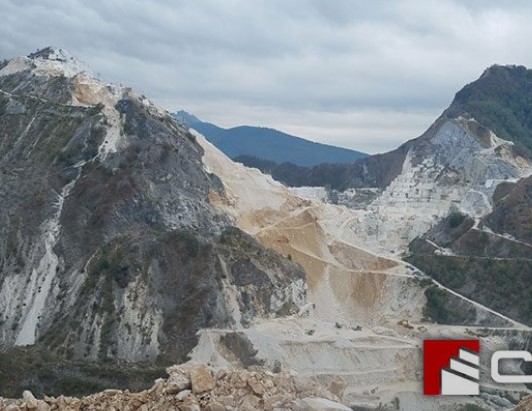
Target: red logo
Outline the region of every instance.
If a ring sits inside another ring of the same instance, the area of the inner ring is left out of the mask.
[[[425,340],[423,343],[423,360],[424,368],[423,372],[424,384],[424,395],[479,395],[479,356],[478,356],[480,345],[478,340]]]

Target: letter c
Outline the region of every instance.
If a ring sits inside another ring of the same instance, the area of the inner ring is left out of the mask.
[[[494,353],[491,359],[491,370],[492,378],[495,382],[502,383],[526,383],[524,384],[532,383],[532,375],[501,375],[499,371],[499,362],[504,359],[516,359],[523,360],[527,362],[532,362],[532,354],[527,351],[499,351]]]

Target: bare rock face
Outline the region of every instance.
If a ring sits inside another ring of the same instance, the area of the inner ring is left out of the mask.
[[[191,133],[143,96],[128,88],[112,85],[90,76],[80,63],[63,51],[48,48],[29,56],[12,60],[0,67],[0,285],[0,344],[2,348],[35,344],[77,360],[153,362],[158,358],[168,364],[182,361],[197,342],[196,334],[199,328],[242,326],[256,317],[288,314],[304,300],[305,275],[301,268],[278,253],[266,250],[248,236],[232,227],[229,217],[211,207],[210,198],[224,195],[224,187],[218,177],[208,172],[202,161],[204,151]]]
[[[0,399],[0,410],[77,410],[113,409],[117,410],[136,409],[142,410],[217,411],[239,410],[246,411],[267,410],[265,411],[284,410],[301,411],[322,410],[341,411],[350,409],[341,404],[337,397],[327,392],[327,398],[321,398],[323,391],[319,386],[304,383],[302,377],[297,377],[299,383],[295,383],[296,375],[289,373],[274,373],[263,371],[250,371],[239,369],[223,369],[216,372],[204,364],[173,366],[168,368],[169,377],[165,379],[157,379],[152,387],[142,392],[132,393],[127,390],[108,389],[102,392],[81,398],[63,397],[44,397],[44,400],[37,400],[30,391],[25,391],[22,399]],[[298,390],[297,385],[307,387],[304,392]]]

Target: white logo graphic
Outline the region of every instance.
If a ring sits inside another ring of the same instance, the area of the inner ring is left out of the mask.
[[[532,354],[527,351],[498,351],[493,354],[491,361],[492,378],[495,382],[502,383],[532,383],[532,375],[504,375],[500,374],[499,368],[499,364],[501,360],[510,359],[515,359],[522,360],[528,362],[532,362]]]
[[[451,357],[449,367],[441,369],[441,395],[479,395],[479,356],[475,353],[466,349],[461,348],[457,357]]]

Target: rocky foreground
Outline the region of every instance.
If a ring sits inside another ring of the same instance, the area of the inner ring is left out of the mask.
[[[151,388],[137,393],[112,389],[81,398],[67,397],[61,396],[57,398],[45,396],[42,400],[36,399],[30,391],[24,391],[22,399],[4,399],[0,397],[0,411],[20,411],[33,410],[37,411],[60,410],[137,410],[144,411],[155,410],[198,411],[202,410],[213,411],[295,410],[299,411],[326,410],[351,410],[339,402],[345,388],[345,383],[339,376],[326,390],[311,380],[286,372],[274,373],[267,371],[250,371],[238,369],[223,369],[216,372],[204,364],[173,366],[166,369],[169,375],[167,379],[157,379]]]
[[[532,395],[525,397],[518,405],[514,410],[515,411],[532,411]]]

